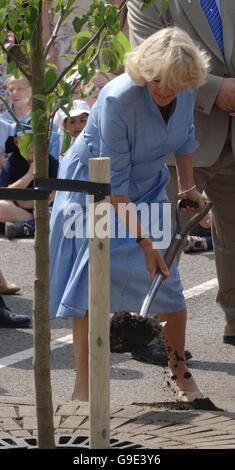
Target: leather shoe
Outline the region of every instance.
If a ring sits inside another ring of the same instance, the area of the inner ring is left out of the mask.
[[[165,366],[164,367],[168,365],[168,361],[167,354],[164,343],[161,340],[161,342],[150,344],[145,347],[144,347],[137,351],[132,352],[132,357],[133,359],[138,361],[157,365],[161,366]],[[192,358],[192,355],[190,351],[186,350],[185,353],[186,361],[187,361]]]
[[[31,320],[28,316],[24,315],[20,315],[12,313],[6,306],[2,298],[0,296],[0,328],[26,328],[30,326]]]
[[[223,343],[233,345],[235,345],[235,335],[233,336],[224,336],[223,339]]]

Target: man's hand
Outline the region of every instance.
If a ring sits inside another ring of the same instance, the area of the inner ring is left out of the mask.
[[[223,80],[216,99],[216,104],[218,108],[231,114],[231,115],[235,115],[235,78],[225,78]]]

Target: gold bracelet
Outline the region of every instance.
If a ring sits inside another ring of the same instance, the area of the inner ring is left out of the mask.
[[[180,196],[191,191],[192,190],[196,188],[196,185],[193,185],[193,186],[189,188],[186,190],[182,191],[178,193],[178,196]]]

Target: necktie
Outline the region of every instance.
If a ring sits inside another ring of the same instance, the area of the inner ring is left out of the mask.
[[[214,36],[222,54],[223,56],[224,54],[223,34],[221,18],[216,2],[216,0],[200,0],[201,6],[204,12],[210,27],[214,35]]]

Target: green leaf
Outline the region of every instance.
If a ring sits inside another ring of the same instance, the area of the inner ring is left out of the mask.
[[[32,96],[34,97],[32,98],[34,98],[40,101],[45,102],[47,101],[47,96],[45,95],[36,94]]]
[[[90,39],[91,35],[89,32],[79,32],[74,38],[72,42],[73,47],[78,51],[80,50],[87,44]]]
[[[47,116],[46,115],[45,111],[44,111],[40,109],[37,109],[32,112],[31,122],[32,128],[34,131],[37,126],[41,122],[46,119]]]
[[[162,0],[162,1],[160,9],[160,15],[164,14],[167,10],[169,6],[169,0]]]
[[[106,70],[107,71],[111,71],[116,69],[119,61],[117,56],[113,50],[112,51],[108,48],[103,48],[101,54],[101,60],[103,61],[103,65]],[[100,55],[99,56],[100,58]]]
[[[8,4],[8,0],[0,0],[0,8],[3,8],[7,6]]]
[[[71,136],[65,129],[64,133],[62,146],[61,151],[61,153],[63,156],[66,151],[67,151],[71,144]]]
[[[52,87],[57,77],[57,74],[55,69],[48,69],[44,76],[44,86],[46,89]]]
[[[31,6],[28,7],[24,9],[26,10],[24,11],[26,22],[28,26],[31,33],[33,32],[37,23],[38,17],[38,10],[35,8]]]
[[[12,31],[14,32],[15,26],[17,25],[18,21],[19,20],[21,16],[21,12],[19,10],[15,9],[16,10],[12,10],[8,15],[8,23],[11,30]]]
[[[28,159],[28,154],[29,148],[33,141],[33,134],[31,133],[24,133],[22,137],[19,138],[19,142],[18,146],[21,154],[27,161]]]
[[[120,42],[124,49],[125,53],[131,52],[131,47],[130,43],[128,39],[124,33],[120,31],[116,36],[118,41]]]
[[[61,81],[61,83],[60,83],[63,90],[64,94],[70,96],[72,92],[71,93],[71,88],[70,84],[65,81]]]
[[[75,17],[75,19],[74,19],[72,24],[73,24],[74,29],[76,33],[79,33],[81,30],[84,24],[84,20],[83,22],[79,17]]]
[[[147,9],[154,1],[155,0],[142,0],[141,3],[141,10],[143,10],[143,11]]]
[[[22,75],[19,69],[17,68],[15,68],[13,72],[14,77],[15,79],[19,79]]]
[[[118,9],[115,5],[111,5],[109,4],[106,9],[106,13],[105,20],[106,25],[110,27],[113,27],[116,22],[117,22],[118,18]]]
[[[78,64],[78,70],[81,76],[81,79],[85,79],[88,75],[88,69],[87,65],[83,62],[82,62]]]
[[[13,74],[16,67],[16,65],[14,61],[10,61],[8,65],[7,64],[6,72],[8,75],[12,75]]]

